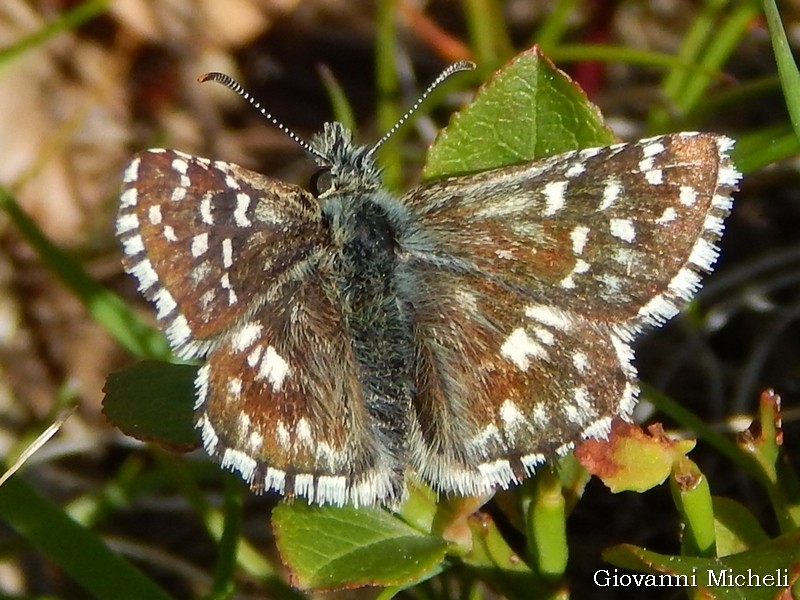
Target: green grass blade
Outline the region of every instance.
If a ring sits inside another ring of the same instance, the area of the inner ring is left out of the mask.
[[[378,3],[376,51],[376,72],[378,91],[377,120],[380,132],[388,132],[402,114],[397,101],[400,90],[399,78],[395,61],[397,54],[396,11],[396,0],[386,0]],[[385,186],[389,189],[397,189],[401,179],[402,166],[399,161],[400,153],[393,150],[400,139],[399,135],[395,134],[383,144],[378,153],[382,159],[382,176]]]
[[[758,7],[753,4],[747,3],[738,6],[718,29],[712,37],[699,65],[713,72],[722,68],[735,49],[749,25],[758,14]],[[687,113],[701,102],[712,79],[706,75],[695,73],[689,78],[676,96],[672,96],[681,114]]]
[[[208,600],[227,600],[232,597],[235,591],[235,572],[238,543],[241,535],[242,519],[242,489],[238,478],[233,473],[226,473],[225,480],[224,507],[224,526],[218,549],[218,559],[214,574],[214,581],[211,594],[208,596]]]
[[[121,600],[169,600],[170,596],[130,563],[107,547],[97,536],[68,517],[62,509],[41,496],[21,479],[13,477],[0,488],[0,517],[32,545],[60,567],[94,597]]]
[[[463,6],[470,38],[470,46],[474,52],[474,59],[482,69],[496,70],[513,54],[513,47],[507,34],[500,4],[497,0],[463,0]]]
[[[712,37],[718,13],[725,7],[729,0],[708,0],[703,3],[693,21],[692,27],[683,39],[679,50],[676,59],[686,63],[697,63],[707,40]],[[682,70],[672,70],[663,81],[662,90],[665,98],[673,101],[679,97],[682,89],[688,84],[690,74]],[[660,129],[664,127],[670,118],[669,110],[659,109],[651,114],[650,129]]]
[[[579,2],[579,0],[557,0],[556,4],[545,18],[540,26],[531,42],[539,45],[545,54],[552,57],[552,52],[561,38],[569,28],[569,15]]]
[[[168,359],[171,353],[164,337],[158,332],[142,323],[138,317],[126,306],[122,299],[99,284],[87,274],[81,266],[51,242],[46,237],[36,224],[19,206],[6,188],[0,185],[0,209],[6,212],[12,221],[43,262],[76,297],[86,306],[91,316],[99,323],[123,346],[132,353],[140,357]]]
[[[19,40],[13,44],[0,49],[0,68],[6,65],[29,50],[37,47],[61,32],[75,29],[104,11],[111,0],[89,0],[67,11],[35,32]]]
[[[763,0],[763,9],[765,13],[775,56],[779,75],[791,121],[795,133],[800,140],[800,76],[795,62],[774,0]]]
[[[326,65],[319,68],[319,73],[328,96],[333,112],[334,119],[339,122],[352,131],[356,130],[357,123],[350,103],[346,94],[333,73]]]
[[[673,72],[678,71],[684,73],[694,73],[710,78],[721,78],[719,71],[696,63],[686,61],[681,58],[660,52],[636,49],[623,46],[596,44],[567,44],[565,45],[557,46],[547,53],[550,59],[558,63],[584,61],[598,61],[612,63],[639,64],[645,66],[670,68]]]
[[[732,154],[733,159],[737,167],[741,172],[746,174],[775,163],[780,160],[795,156],[800,152],[800,139],[794,129],[788,123],[782,125],[746,135],[739,138]]]

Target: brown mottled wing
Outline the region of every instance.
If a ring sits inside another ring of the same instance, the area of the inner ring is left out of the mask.
[[[138,279],[140,289],[148,299],[156,303],[158,320],[176,354],[184,358],[201,357],[212,347],[219,335],[238,321],[260,301],[265,300],[294,269],[300,269],[319,249],[324,240],[319,206],[315,198],[301,188],[272,179],[232,164],[192,156],[172,150],[150,150],[137,155],[125,171],[116,231],[123,244],[125,269]]]
[[[630,341],[643,325],[664,322],[686,304],[698,289],[701,272],[710,270],[717,255],[716,245],[739,176],[726,156],[733,142],[718,135],[685,133],[558,155],[543,161],[433,182],[408,193],[403,201],[419,215],[423,239],[433,240],[433,252],[409,245],[407,268],[419,276],[419,291],[412,291],[418,342],[418,391],[411,463],[438,490],[475,493],[514,482],[547,458],[566,451],[581,438],[604,436],[613,415],[630,413],[637,391]]]
[[[313,503],[368,505],[391,500],[401,495],[402,470],[373,433],[377,428],[366,408],[349,339],[345,333],[343,320],[331,288],[316,270],[309,270],[302,279],[285,284],[279,298],[265,305],[228,335],[211,353],[198,375],[198,425],[207,451],[225,467],[237,469],[254,489],[273,489],[283,494],[303,496]]]
[[[306,191],[233,165],[166,150],[139,153],[125,172],[117,230],[123,245],[125,269],[138,279],[141,291],[157,305],[157,318],[176,354],[188,359],[207,355],[207,361],[198,374],[197,425],[208,453],[227,468],[238,470],[254,489],[272,489],[320,503],[364,505],[394,499],[400,492],[400,470],[373,435],[334,288],[318,270],[328,239],[317,200]]]

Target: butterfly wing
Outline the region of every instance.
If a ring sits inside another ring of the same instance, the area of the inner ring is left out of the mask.
[[[212,351],[198,375],[198,423],[207,452],[224,466],[238,470],[254,489],[273,489],[285,495],[297,495],[317,503],[367,505],[391,500],[401,494],[402,478],[395,458],[374,433],[380,428],[367,409],[361,385],[356,376],[357,365],[339,306],[327,280],[315,269],[309,269],[299,279],[285,283],[279,298],[263,306]]]
[[[176,354],[184,359],[204,356],[222,333],[241,320],[259,304],[265,302],[292,270],[302,269],[320,248],[325,239],[318,203],[314,197],[302,189],[228,163],[201,158],[170,150],[151,150],[138,154],[125,171],[116,231],[123,245],[123,263],[127,271],[136,277],[143,294],[156,304],[158,320]]]
[[[630,341],[643,325],[665,321],[690,300],[699,286],[700,272],[709,270],[717,255],[716,245],[738,176],[727,156],[731,140],[708,134],[675,134],[628,144],[571,152],[542,161],[429,183],[407,194],[403,201],[417,213],[429,246],[409,249],[409,268],[418,274],[424,292],[414,294],[418,347],[418,393],[412,455],[414,465],[433,486],[442,490],[473,493],[520,479],[537,464],[567,449],[580,438],[604,436],[614,415],[630,413],[637,392]]]
[[[317,200],[306,191],[231,164],[190,156],[176,151],[160,150],[139,153],[125,172],[117,230],[123,245],[125,269],[138,279],[141,291],[157,305],[157,318],[175,353],[185,358],[208,357],[197,377],[197,425],[208,453],[224,466],[239,471],[254,489],[273,489],[321,503],[366,505],[396,497],[402,482],[392,456],[376,437],[358,379],[334,284],[320,268],[328,256],[324,250],[330,243]]]

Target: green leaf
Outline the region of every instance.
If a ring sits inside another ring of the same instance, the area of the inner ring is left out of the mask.
[[[427,179],[462,173],[473,172],[534,160],[576,149],[613,143],[617,139],[604,124],[599,109],[589,102],[582,90],[534,47],[516,57],[480,89],[472,103],[454,116],[448,126],[441,132],[430,149],[423,176]]]
[[[385,586],[410,584],[438,571],[438,566],[445,556],[447,544],[443,539],[417,531],[385,510],[309,506],[297,501],[291,504],[281,504],[274,509],[272,519],[277,546],[283,560],[290,570],[293,584],[301,589],[325,590],[373,585]]]
[[[767,542],[769,538],[753,514],[740,503],[726,497],[713,497],[712,501],[714,514],[717,556],[725,556],[744,551],[754,546]]]
[[[800,559],[800,529],[747,551],[722,558],[705,558],[663,555],[630,545],[615,546],[603,552],[603,559],[618,567],[659,575],[684,575],[690,578],[688,583],[699,591],[703,599],[770,600],[777,599],[792,581],[791,571]],[[755,585],[754,577],[772,577],[772,581],[761,578],[762,585]]]
[[[165,445],[182,449],[191,449],[197,445],[197,435],[193,425],[194,383],[198,367],[189,365],[178,365],[156,361],[143,361],[109,375],[104,390],[103,412],[110,421],[127,435],[146,441],[156,441]]]
[[[638,426],[614,419],[608,440],[589,439],[580,444],[574,451],[576,458],[589,472],[601,479],[612,492],[631,491],[643,492],[659,485],[665,481],[671,472],[673,465],[692,449],[696,443],[692,440],[672,440],[665,435],[660,425],[652,425],[646,433]]]

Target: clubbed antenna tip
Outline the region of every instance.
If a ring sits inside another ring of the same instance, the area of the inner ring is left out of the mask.
[[[415,113],[430,94],[449,77],[458,72],[474,70],[476,67],[475,63],[467,60],[461,60],[450,65],[440,73],[438,77],[433,81],[413,105],[408,110],[380,139],[372,148],[368,153],[372,155]]]
[[[199,82],[213,81],[219,83],[232,90],[247,101],[281,131],[306,151],[317,156],[323,160],[328,160],[328,158],[322,155],[265,109],[237,82],[227,75],[217,72],[209,72],[198,77]]]

